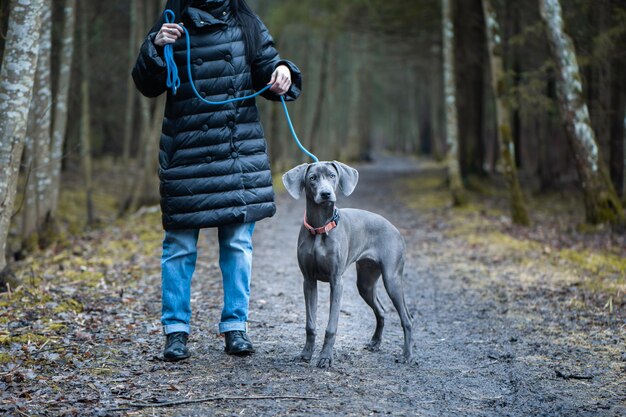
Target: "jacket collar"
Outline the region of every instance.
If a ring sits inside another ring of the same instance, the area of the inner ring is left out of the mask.
[[[184,10],[182,19],[191,23],[196,27],[200,28],[201,27],[209,26],[226,25],[226,21],[216,18],[211,12],[207,11],[194,7],[189,6]],[[219,10],[219,15],[225,10],[229,15],[230,13],[227,2],[225,5],[221,6],[213,11],[214,13]]]

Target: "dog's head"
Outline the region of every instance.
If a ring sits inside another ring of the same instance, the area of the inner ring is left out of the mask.
[[[358,171],[340,162],[334,161],[330,162],[325,161],[309,164],[302,164],[293,168],[283,175],[282,179],[287,190],[293,198],[298,199],[304,189],[307,199],[314,201],[316,204],[333,203],[336,201],[336,190],[339,189],[346,196],[350,195],[354,190],[358,181]]]

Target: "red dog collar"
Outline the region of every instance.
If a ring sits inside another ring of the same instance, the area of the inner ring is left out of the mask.
[[[305,209],[304,219],[303,223],[305,228],[313,235],[326,234],[337,226],[340,217],[339,212],[335,207],[333,216],[329,222],[325,226],[317,228],[313,228],[312,226],[308,224],[306,215],[306,211]]]

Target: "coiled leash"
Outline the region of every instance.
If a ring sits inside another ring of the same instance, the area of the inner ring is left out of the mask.
[[[219,101],[211,101],[207,100],[200,95],[196,88],[192,77],[191,68],[191,57],[189,33],[184,26],[180,26],[184,31],[186,38],[186,47],[187,71],[192,89],[197,98],[203,102],[210,105],[222,105],[234,102],[247,100],[255,97],[267,91],[273,84],[269,84],[260,90],[250,95]],[[167,68],[167,75],[166,84],[171,90],[174,96],[180,86],[180,80],[176,63],[175,64],[172,44],[166,44],[164,48],[164,56]],[[299,140],[295,131],[283,96],[280,97],[288,125],[294,140],[300,149],[307,155],[316,162],[319,162],[318,158],[304,147]],[[175,15],[171,9],[164,10],[164,19],[166,23],[174,23]]]

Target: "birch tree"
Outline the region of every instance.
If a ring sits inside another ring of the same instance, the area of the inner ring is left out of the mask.
[[[609,178],[608,171],[600,154],[594,131],[591,126],[589,112],[583,94],[581,77],[574,46],[570,36],[565,32],[561,6],[558,0],[539,0],[540,9],[556,70],[557,84],[557,93],[562,119],[565,125],[568,139],[572,146],[576,160],[576,164],[583,190],[587,223],[596,224],[609,221],[619,223],[624,222],[625,217],[621,202],[618,197]]]
[[[41,21],[40,16],[44,0],[12,0],[2,64],[0,71],[0,256],[0,272],[4,272],[7,265],[5,256],[8,233],[14,206],[16,189],[28,117],[29,105],[32,96],[37,60]]]
[[[454,205],[458,206],[465,203],[465,196],[460,171],[458,141],[458,122],[456,102],[455,74],[454,55],[454,29],[452,15],[451,0],[441,0],[442,10],[443,66],[446,130],[446,138],[447,148],[446,161],[448,173],[448,179]]]
[[[28,250],[33,249],[37,245],[39,233],[47,210],[49,196],[47,192],[50,182],[49,176],[51,108],[52,100],[50,71],[51,67],[51,39],[52,31],[51,8],[51,0],[44,0],[41,15],[41,31],[33,95],[30,106],[26,140],[27,158],[26,169],[28,174],[26,179],[27,187],[23,209],[22,238]]]
[[[64,24],[61,49],[59,58],[58,81],[58,88],[55,96],[54,111],[54,116],[52,128],[51,161],[49,174],[51,183],[49,190],[50,214],[50,218],[54,218],[58,208],[60,185],[60,178],[63,148],[66,132],[68,108],[68,99],[71,76],[71,72],[74,48],[74,35],[76,8],[76,0],[65,0],[64,13]]]
[[[84,178],[86,196],[87,224],[91,226],[94,222],[93,195],[92,166],[91,143],[91,131],[89,69],[88,43],[87,7],[82,7],[80,19],[80,56],[81,78],[81,111],[80,134],[80,153]]]
[[[510,115],[508,106],[506,102],[506,91],[500,30],[495,10],[492,5],[490,0],[482,0],[482,5],[484,16],[487,42],[491,73],[491,83],[496,103],[497,137],[503,169],[508,188],[512,221],[516,224],[528,225],[530,221],[524,202],[519,182],[515,160],[515,150],[511,132]]]

